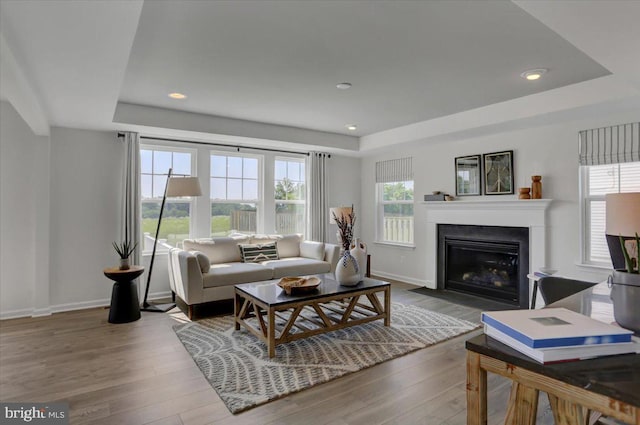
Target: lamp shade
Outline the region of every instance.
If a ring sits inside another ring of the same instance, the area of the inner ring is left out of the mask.
[[[352,207],[333,207],[335,208],[330,208],[330,214],[329,212],[330,220],[330,224],[336,224],[336,222],[334,218],[335,217],[339,218],[344,217],[347,221],[349,223],[351,222],[350,215],[352,212]]]
[[[640,235],[640,192],[634,193],[621,193],[607,194],[605,198],[606,204],[606,234],[610,235],[628,237],[634,236],[636,232]]]
[[[202,196],[202,193],[197,177],[170,177],[168,183],[166,196],[170,197]]]

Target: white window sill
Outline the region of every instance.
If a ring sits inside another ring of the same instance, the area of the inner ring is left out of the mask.
[[[161,255],[167,255],[169,251],[167,250],[156,250],[156,256]],[[151,257],[153,253],[151,251],[147,252],[144,252],[142,253],[142,257]]]
[[[408,249],[414,249],[417,247],[413,244],[407,244],[394,242],[378,241],[374,241],[374,244],[379,245],[396,247]]]
[[[594,264],[584,263],[580,262],[576,262],[575,265],[581,268],[590,269],[601,271],[610,271],[613,269],[612,265]]]

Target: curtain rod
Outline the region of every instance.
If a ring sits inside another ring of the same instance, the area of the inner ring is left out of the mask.
[[[245,149],[266,151],[283,153],[298,154],[309,156],[311,152],[304,152],[264,148],[246,147],[238,145],[233,145],[220,143],[210,142],[194,141],[175,139],[155,137],[145,136],[140,136],[141,139],[175,142],[186,143],[215,146],[236,148],[239,153],[241,149]],[[124,136],[124,133],[119,132],[116,134],[120,137]],[[325,154],[330,158],[332,156],[329,154]]]

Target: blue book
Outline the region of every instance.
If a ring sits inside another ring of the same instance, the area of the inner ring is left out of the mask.
[[[530,348],[543,348],[603,344],[624,343],[632,341],[633,332],[622,328],[618,326],[600,322],[584,315],[562,308],[550,308],[534,310],[513,310],[489,312],[482,312],[481,321]]]

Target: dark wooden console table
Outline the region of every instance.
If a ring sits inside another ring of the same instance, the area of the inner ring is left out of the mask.
[[[535,424],[539,390],[548,393],[556,424],[576,425],[587,423],[590,411],[595,411],[633,425],[640,425],[640,354],[619,355],[594,359],[545,365],[536,362],[515,350],[483,334],[466,341],[467,357],[467,425],[485,425],[487,421],[487,372],[495,373],[513,380],[505,424]],[[564,307],[609,323],[613,323],[613,308],[606,283],[602,283],[594,287],[555,303],[552,307]]]

